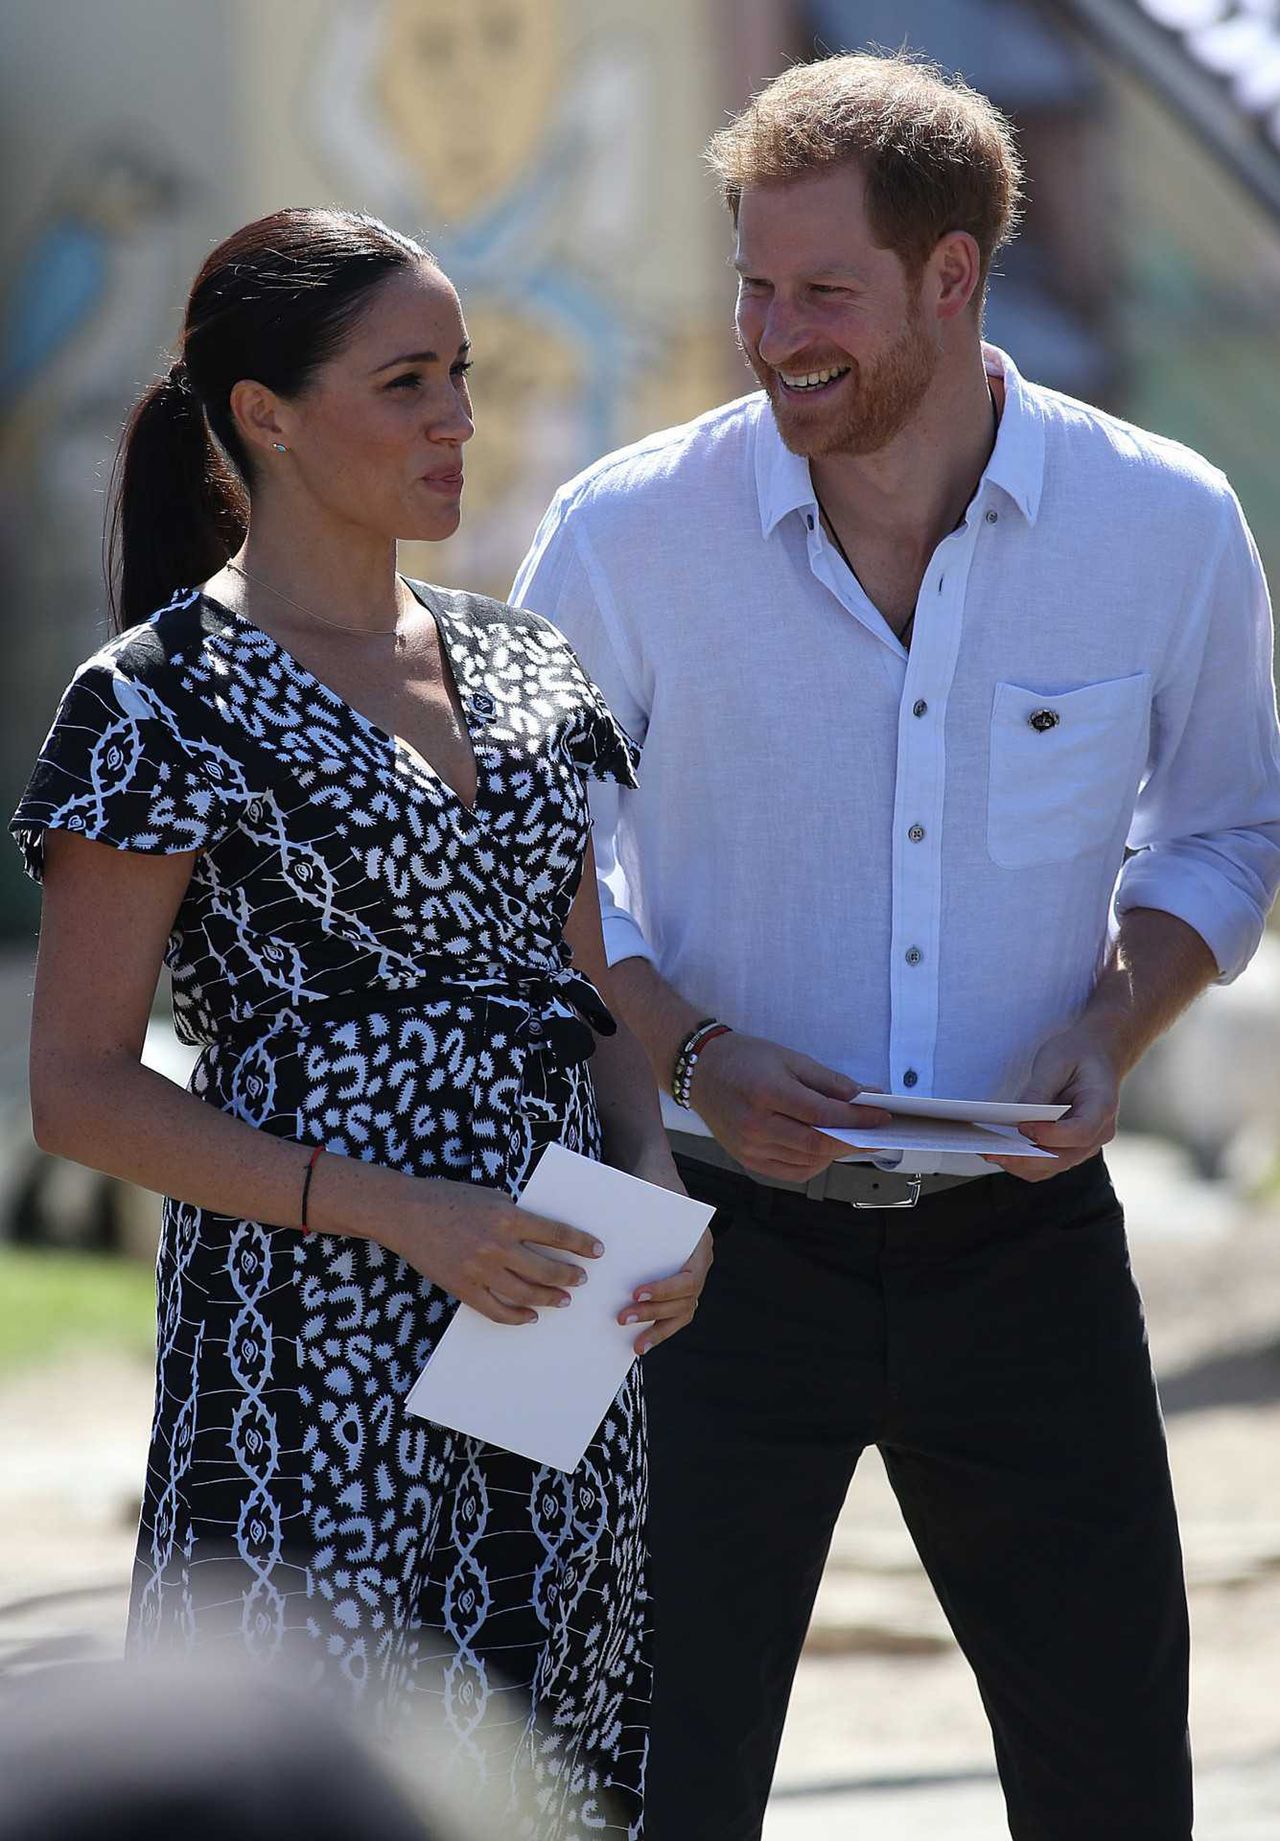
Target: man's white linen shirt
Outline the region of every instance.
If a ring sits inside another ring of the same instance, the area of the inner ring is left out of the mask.
[[[1004,377],[1005,399],[995,447],[962,524],[938,545],[923,577],[909,653],[901,645],[824,534],[807,461],[786,450],[762,393],[608,456],[563,488],[546,513],[512,595],[560,627],[643,752],[639,790],[592,789],[608,960],[644,955],[699,1009],[885,1090],[957,1097],[1020,1098],[1036,1047],[1084,1009],[1106,948],[1109,908],[1152,907],[1180,916],[1208,942],[1224,980],[1236,977],[1255,949],[1280,877],[1280,767],[1267,591],[1251,536],[1226,479],[1193,452],[1021,378],[1007,355],[985,346],[987,369]],[[923,1168],[985,1166],[926,1156]]]

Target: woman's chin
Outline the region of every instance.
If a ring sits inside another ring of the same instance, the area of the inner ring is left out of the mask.
[[[405,520],[397,535],[399,541],[433,542],[446,540],[456,532],[461,522],[461,507],[456,501],[451,505],[442,506],[426,515],[419,512]]]

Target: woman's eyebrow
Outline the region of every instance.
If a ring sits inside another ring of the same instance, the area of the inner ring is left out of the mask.
[[[425,349],[399,355],[375,367],[371,375],[375,375],[384,370],[401,364],[412,363],[430,363],[439,362],[439,354],[433,350]],[[458,356],[463,356],[470,351],[471,343],[469,339],[461,342]]]

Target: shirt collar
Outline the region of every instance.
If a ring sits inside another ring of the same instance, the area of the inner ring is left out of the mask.
[[[983,343],[983,358],[988,374],[1004,379],[1004,402],[997,439],[984,477],[1007,494],[1019,508],[1030,525],[1036,522],[1043,486],[1045,443],[1044,420],[1034,387],[1023,381],[1011,358],[999,348]]]
[[[1020,376],[1011,358],[998,348],[984,343],[982,349],[987,372],[1004,380],[1005,397],[997,440],[984,476],[1013,500],[1029,523],[1035,523],[1042,491],[1044,463],[1044,424],[1034,392]],[[782,441],[766,396],[760,393],[755,460],[756,481],[762,534],[767,538],[786,515],[797,510],[816,513],[817,503],[807,460],[791,452]]]

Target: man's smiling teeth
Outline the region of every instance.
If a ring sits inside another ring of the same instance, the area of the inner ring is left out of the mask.
[[[846,366],[809,373],[792,375],[780,370],[779,375],[788,388],[795,390],[814,389],[846,375],[851,367]]]

